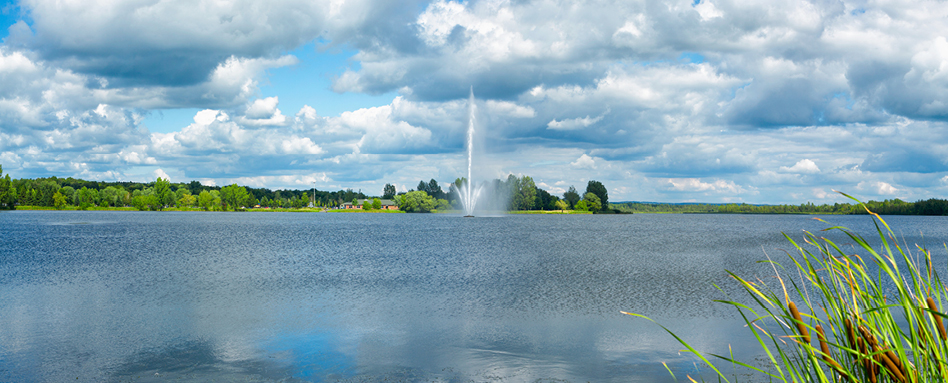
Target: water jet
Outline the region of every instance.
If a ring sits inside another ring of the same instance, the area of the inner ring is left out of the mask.
[[[473,157],[473,144],[475,129],[475,113],[476,107],[473,92],[473,87],[471,87],[469,99],[468,118],[467,144],[468,166],[467,179],[463,181],[458,190],[463,209],[465,214],[464,217],[474,217],[474,211],[479,196],[482,190],[482,186],[473,187],[472,169]]]

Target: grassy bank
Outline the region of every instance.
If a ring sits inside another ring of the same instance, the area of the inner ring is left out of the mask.
[[[254,208],[252,209],[243,209],[237,210],[243,212],[279,212],[312,213],[324,212],[337,213],[391,213],[402,214],[407,212],[400,210],[390,210],[382,209],[374,210],[352,209],[297,208]],[[551,211],[539,210],[529,210],[527,211],[507,211],[506,214],[594,214],[589,211],[567,210],[555,210]],[[80,211],[79,207],[75,206],[67,206],[62,209],[57,209],[53,207],[37,206],[17,206],[17,210],[47,210]],[[94,206],[86,209],[86,211],[138,211],[138,209],[131,207],[100,207]],[[204,212],[205,210],[201,208],[187,207],[169,207],[161,210],[166,212],[173,211]],[[464,214],[459,210],[453,210],[439,211],[435,210],[430,213],[443,214]]]
[[[255,208],[251,209],[247,209],[244,211],[253,212],[307,212],[314,213],[323,212],[326,210],[322,208],[301,208],[297,209],[293,208]]]
[[[404,211],[398,210],[390,210],[382,209],[374,210],[352,209],[332,209],[327,212],[334,213],[405,213]]]
[[[54,207],[40,206],[18,205],[15,210],[53,210],[74,211],[78,211],[83,210],[76,206],[67,206],[62,209],[57,209]],[[137,209],[133,207],[104,207],[93,206],[84,210],[89,211],[137,211]]]
[[[733,307],[742,317],[747,329],[753,333],[765,358],[762,366],[756,362],[736,360],[732,357],[699,352],[666,328],[683,346],[715,371],[720,381],[728,382],[727,376],[714,362],[752,370],[774,381],[789,382],[948,382],[948,334],[942,322],[948,293],[933,266],[931,252],[917,245],[915,250],[901,246],[894,232],[883,219],[863,205],[876,225],[876,232],[870,234],[880,240],[875,248],[863,237],[841,226],[825,229],[842,232],[853,245],[841,246],[824,237],[805,231],[802,245],[785,234],[793,250],[787,253],[786,266],[777,261],[768,260],[774,271],[772,278],[750,280],[728,272],[755,304],[747,305],[726,299],[716,301]],[[647,319],[641,314],[625,313]]]

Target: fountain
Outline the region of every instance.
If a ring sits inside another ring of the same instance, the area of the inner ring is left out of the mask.
[[[475,111],[476,107],[473,92],[473,87],[471,87],[469,102],[469,114],[467,140],[468,162],[468,168],[467,179],[462,182],[458,189],[461,202],[465,213],[464,217],[474,217],[474,210],[482,189],[480,185],[474,188],[472,174],[473,146],[474,133],[475,131]]]

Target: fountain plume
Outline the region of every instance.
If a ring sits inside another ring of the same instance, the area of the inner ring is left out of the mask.
[[[475,114],[476,106],[473,91],[473,87],[471,87],[469,99],[468,118],[467,146],[468,162],[467,177],[459,187],[459,194],[464,212],[466,217],[473,217],[477,201],[482,189],[481,186],[474,187],[474,181],[472,177],[473,149],[473,144],[475,129]]]

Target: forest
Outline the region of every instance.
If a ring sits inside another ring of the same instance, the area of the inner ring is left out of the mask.
[[[93,181],[80,179],[51,177],[31,179],[12,179],[9,174],[4,175],[0,164],[0,209],[9,210],[17,207],[66,209],[123,208],[154,211],[167,209],[219,211],[238,210],[250,207],[296,209],[307,207],[335,208],[369,198],[366,194],[349,189],[329,192],[315,189],[299,190],[274,190],[235,185],[219,186],[205,185],[198,181],[175,183],[159,178],[150,183]],[[572,185],[562,198],[537,187],[531,177],[510,175],[506,180],[497,179],[482,183],[486,193],[502,196],[509,202],[499,208],[509,210],[575,210],[603,213],[611,212],[606,187],[597,181],[589,181],[585,192],[581,196]],[[427,182],[419,181],[418,187],[398,194],[392,184],[386,184],[380,198],[394,200],[401,210],[411,212],[428,212],[460,209],[458,188],[467,180],[459,178],[445,190],[433,179]]]
[[[682,204],[631,202],[624,202],[612,204],[612,208],[624,211],[638,213],[710,213],[733,214],[868,214],[866,208],[875,213],[886,215],[948,215],[948,200],[931,198],[914,202],[908,202],[897,199],[878,201],[869,201],[865,203],[866,207],[857,204],[843,203],[825,204],[817,205],[809,202],[804,204],[796,205],[783,204],[779,205],[727,204],[710,204],[688,203]]]
[[[125,208],[141,210],[162,210],[166,209],[219,211],[238,210],[250,207],[296,209],[307,207],[336,208],[372,197],[354,190],[325,191],[316,189],[298,190],[255,188],[233,184],[224,186],[205,185],[198,181],[176,184],[160,178],[151,183],[94,181],[57,177],[12,179],[9,174],[4,175],[0,164],[0,210],[10,210],[18,207],[67,209],[112,208]],[[504,204],[495,208],[510,211],[554,210],[563,211],[573,210],[597,213],[702,213],[729,214],[868,214],[864,207],[851,203],[783,205],[675,203],[630,202],[610,203],[606,187],[600,181],[590,180],[582,193],[572,186],[560,197],[536,186],[532,177],[511,175],[504,180],[496,179],[480,183],[485,194],[502,197]],[[380,198],[394,201],[401,210],[409,212],[428,212],[460,209],[459,189],[467,180],[458,177],[446,190],[435,180],[419,181],[416,188],[398,194],[393,184],[385,184]],[[887,215],[948,215],[948,200],[932,198],[909,203],[898,199],[865,202],[871,212]]]
[[[18,206],[45,207],[60,209],[75,207],[86,209],[93,207],[128,207],[140,210],[161,210],[171,207],[182,209],[196,209],[212,211],[233,210],[257,205],[273,208],[301,208],[315,201],[315,206],[334,207],[356,198],[366,198],[365,194],[350,189],[330,192],[311,189],[307,190],[276,190],[239,186],[235,184],[222,187],[203,184],[195,180],[185,183],[173,183],[160,178],[151,183],[92,181],[73,178],[62,178],[54,177],[30,179],[11,179],[10,174],[4,175],[0,164],[0,209],[13,209]]]
[[[482,190],[482,195],[495,197],[484,201],[488,210],[525,211],[564,211],[573,210],[601,214],[616,213],[608,204],[608,191],[600,181],[588,180],[586,190],[582,195],[572,186],[563,194],[562,198],[536,186],[535,181],[529,176],[518,176],[511,174],[505,180],[495,179],[484,182],[478,185]],[[411,189],[406,193],[396,195],[394,185],[386,184],[383,190],[383,198],[396,200],[400,209],[409,212],[427,212],[439,210],[453,210],[460,209],[460,189],[468,181],[464,178],[458,178],[448,185],[448,191],[444,191],[436,180],[420,181],[416,189]],[[503,201],[500,206],[490,206],[490,202]]]

